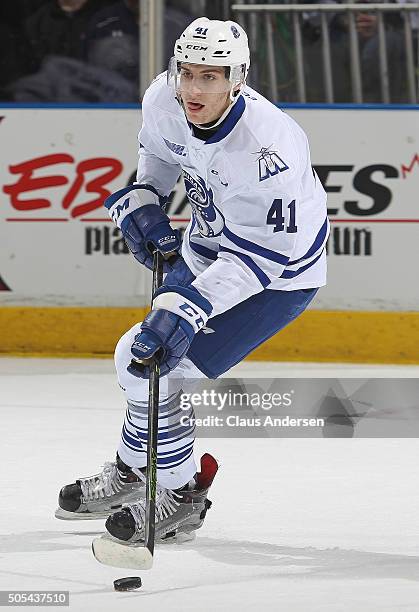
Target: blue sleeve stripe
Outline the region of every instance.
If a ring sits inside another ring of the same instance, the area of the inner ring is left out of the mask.
[[[220,252],[227,252],[232,254],[239,258],[248,268],[250,268],[265,289],[271,282],[269,278],[259,266],[248,256],[244,254],[230,249],[226,247],[220,247]]]
[[[192,242],[191,238],[190,240],[189,238],[189,245],[192,250],[198,254],[204,257],[213,261],[217,260],[217,251],[213,251],[213,250],[196,243]]]
[[[327,235],[329,223],[327,216],[313,243],[309,250],[303,256],[296,260],[288,261],[288,266],[290,266],[298,263],[309,258],[315,254],[318,249],[322,246]]]
[[[306,270],[315,264],[319,259],[323,253],[324,249],[322,249],[321,253],[313,260],[307,264],[299,268],[298,270],[294,271],[289,270],[285,269],[280,278],[289,279],[293,278],[304,272]]]
[[[119,190],[112,194],[105,200],[104,205],[108,210],[115,204],[115,202],[128,193],[137,189],[140,188],[146,189],[152,192],[160,198],[158,193],[155,188],[150,185],[146,184],[133,184]]]
[[[248,240],[244,239],[237,235],[232,232],[225,225],[223,232],[226,237],[227,238],[236,245],[250,252],[282,265],[287,265],[289,258],[280,253],[268,249]]]

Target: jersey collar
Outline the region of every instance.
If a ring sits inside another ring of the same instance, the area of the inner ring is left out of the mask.
[[[204,143],[205,145],[210,144],[217,143],[223,139],[233,130],[235,126],[238,122],[242,115],[245,109],[245,102],[244,98],[241,94],[237,101],[233,106],[230,112],[225,119],[218,130],[209,138]]]

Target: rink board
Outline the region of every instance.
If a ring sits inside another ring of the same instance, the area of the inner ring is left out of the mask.
[[[419,364],[419,313],[405,312],[331,311],[309,310],[275,336],[263,344],[248,357],[252,360],[269,361],[303,361]],[[0,310],[0,335],[2,339],[0,353],[23,355],[106,357],[112,355],[119,337],[133,325],[142,320],[148,308],[38,307],[5,307]]]
[[[111,353],[118,334],[136,321],[149,300],[150,275],[133,261],[118,233],[102,209],[103,197],[132,181],[136,169],[138,129],[141,123],[141,109],[37,108],[0,108],[0,132],[6,145],[0,153],[0,305],[8,307],[1,312],[1,330],[7,329],[7,340],[1,343],[3,352],[91,353]],[[406,362],[418,362],[419,328],[415,311],[419,310],[419,290],[414,263],[419,255],[417,194],[419,185],[419,110],[328,109],[287,109],[309,135],[313,163],[326,188],[332,230],[328,246],[329,285],[320,291],[312,310],[254,354],[254,358]],[[185,227],[190,216],[182,185],[177,184],[168,213],[177,227]],[[60,339],[55,338],[57,316],[60,322]],[[20,340],[21,326],[25,332],[23,347]],[[100,350],[95,332],[102,334]],[[365,336],[374,341],[366,348]],[[49,307],[39,311],[29,307]]]

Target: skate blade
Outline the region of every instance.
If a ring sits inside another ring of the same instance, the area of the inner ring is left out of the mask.
[[[70,521],[89,520],[105,519],[109,516],[110,512],[97,513],[81,512],[72,512],[66,511],[59,507],[55,512],[55,518],[62,520]],[[115,513],[115,510],[110,511]]]
[[[95,538],[92,543],[92,550],[96,560],[103,564],[116,567],[131,569],[151,569],[153,564],[153,556],[148,549],[143,544],[123,543],[118,542],[105,534],[99,538]]]

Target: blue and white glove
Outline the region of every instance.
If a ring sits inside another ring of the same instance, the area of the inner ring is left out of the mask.
[[[155,246],[163,255],[176,254],[180,256],[181,240],[179,231],[172,228],[168,217],[161,207],[165,202],[153,187],[146,185],[135,184],[119,190],[107,198],[104,203],[110,217],[121,231],[128,247],[133,254],[136,260],[151,270],[153,266],[153,260],[152,253]],[[172,272],[172,265],[176,258],[164,262],[164,272]]]
[[[163,286],[173,286],[173,285],[185,287],[189,286],[196,278],[195,276],[187,265],[183,258],[179,256],[172,264],[172,260],[170,260],[172,266],[172,270],[166,275],[163,282]]]
[[[139,378],[149,378],[150,372],[149,365],[137,362],[150,359],[155,353],[160,365],[160,375],[164,376],[176,367],[187,352],[195,334],[205,325],[212,311],[212,307],[209,301],[205,298],[193,287],[166,286],[160,288],[156,293],[153,302],[153,309],[145,318],[141,326],[141,332],[135,336],[135,340],[131,348],[133,360],[126,370]]]

